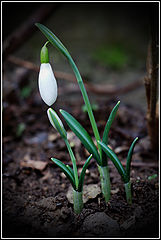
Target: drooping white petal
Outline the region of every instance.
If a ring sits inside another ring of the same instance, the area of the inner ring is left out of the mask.
[[[53,72],[50,64],[48,63],[43,63],[42,65],[41,63],[40,69],[38,82],[40,94],[44,102],[49,106],[50,106],[56,101],[57,95],[57,83]]]

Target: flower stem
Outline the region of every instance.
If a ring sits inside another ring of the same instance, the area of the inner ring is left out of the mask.
[[[83,203],[82,192],[75,191],[73,188],[73,196],[74,210],[75,213],[78,214],[82,211],[83,207]]]
[[[131,183],[129,180],[129,182],[124,184],[125,188],[126,195],[126,199],[128,204],[132,204],[132,198],[131,187]]]
[[[103,167],[98,165],[98,169],[100,174],[101,184],[102,194],[103,192],[104,197],[106,202],[108,202],[110,198],[110,193],[111,189],[110,182],[110,178],[108,164],[107,166],[103,166]]]
[[[89,117],[92,127],[95,137],[97,141],[100,140],[100,137],[96,123],[93,113],[91,105],[86,91],[85,87],[83,83],[83,81],[78,69],[73,60],[71,57],[68,57],[70,63],[74,72],[79,86],[85,103],[86,105]],[[100,145],[98,143],[99,154],[100,152],[100,158],[102,158],[102,150]]]

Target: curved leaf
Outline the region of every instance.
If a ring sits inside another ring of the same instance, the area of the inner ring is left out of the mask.
[[[37,23],[35,24],[46,37],[49,41],[50,42],[59,50],[68,58],[70,57],[70,55],[68,51],[58,38],[46,27],[43,24]]]
[[[128,152],[126,166],[126,170],[127,176],[130,180],[130,168],[132,156],[135,145],[138,140],[138,137],[136,137],[132,143]]]
[[[108,141],[108,137],[109,131],[113,122],[113,121],[115,117],[120,104],[120,101],[118,101],[118,102],[115,106],[111,112],[106,124],[105,127],[103,134],[102,142],[107,145]],[[104,152],[103,151],[102,158],[102,165],[106,166],[107,164],[107,158]]]
[[[99,142],[103,150],[111,160],[117,169],[122,178],[125,183],[128,182],[126,172],[120,161],[114,152],[107,146],[103,143],[101,142]]]
[[[69,169],[70,172],[73,176],[74,178],[74,173],[72,168],[68,165],[65,166]]]
[[[64,139],[69,153],[70,155],[71,160],[73,165],[73,171],[75,182],[76,190],[78,187],[78,182],[79,182],[78,178],[78,174],[77,170],[76,161],[74,154],[70,145],[68,141],[68,139]]]
[[[80,140],[87,150],[91,153],[98,163],[100,165],[101,165],[101,161],[96,147],[92,140],[92,139],[87,132],[77,120],[71,115],[65,111],[64,110],[60,110],[60,111],[64,118],[70,128],[76,135]]]
[[[110,129],[116,114],[120,104],[120,101],[118,101],[118,102],[115,106],[111,112],[105,127],[102,140],[103,143],[106,144],[108,143],[108,137],[109,131]]]
[[[55,158],[51,158],[51,159],[57,166],[61,168],[61,169],[64,173],[71,183],[74,189],[76,190],[76,187],[74,178],[72,174],[71,173],[71,172],[66,165],[59,160]]]
[[[83,184],[86,170],[92,157],[92,153],[88,158],[83,166],[80,176],[79,180],[78,191],[81,192],[82,192],[83,188]]]

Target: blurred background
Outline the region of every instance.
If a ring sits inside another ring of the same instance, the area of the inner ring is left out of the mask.
[[[159,111],[158,104],[156,108],[158,77],[158,23],[158,3],[151,2],[113,3],[104,2],[100,3],[73,3],[43,2],[39,3],[23,2],[3,2],[2,7],[2,29],[3,51],[3,97],[4,135],[22,137],[24,132],[31,135],[38,131],[48,123],[46,114],[42,115],[42,111],[46,111],[48,106],[42,101],[38,89],[38,76],[40,64],[40,51],[42,47],[47,40],[35,25],[36,22],[42,23],[50,29],[62,42],[71,54],[82,76],[94,111],[97,110],[96,117],[100,115],[101,121],[105,121],[108,106],[113,106],[118,100],[122,101],[120,107],[128,106],[128,113],[131,111],[137,118],[142,117],[139,127],[142,132],[144,128],[148,131],[153,147],[157,149],[158,143],[158,127],[159,119],[158,115]],[[63,55],[55,48],[48,43],[50,61],[57,79],[58,87],[58,96],[57,100],[54,104],[54,109],[57,111],[62,108],[75,115],[78,115],[81,121],[81,113],[86,111],[79,87],[69,64]],[[35,128],[34,125],[39,117],[42,119],[39,127]],[[128,115],[123,109],[122,117]],[[131,129],[134,135],[138,132]],[[146,133],[138,135],[142,138]],[[128,120],[129,129],[130,124]]]
[[[143,79],[146,74],[146,62],[148,45],[150,37],[149,33],[150,23],[150,12],[152,5],[155,9],[155,5],[147,2],[134,3],[35,3],[25,2],[15,3],[4,2],[2,6],[2,17],[3,23],[2,27],[4,55],[7,63],[3,84],[4,97],[10,89],[18,87],[15,78],[17,74],[23,75],[21,59],[27,61],[39,67],[40,63],[39,57],[41,48],[46,40],[42,33],[33,25],[37,20],[45,25],[55,33],[68,49],[75,61],[84,79],[90,84],[97,84],[101,87],[107,89],[107,93],[102,92],[98,96],[90,92],[91,101],[95,103],[97,97],[108,99],[110,97],[116,97],[122,101],[140,108],[145,112],[146,110],[146,99]],[[50,60],[54,70],[66,73],[72,73],[71,68],[65,58],[55,49],[49,45]],[[20,93],[23,98],[27,98],[34,90],[37,94],[37,80],[38,72],[32,71],[29,75],[29,81],[24,86],[20,86]],[[78,86],[69,81],[63,81],[62,84],[67,87],[67,91],[63,91],[63,99],[76,98],[79,96],[79,91],[74,90]],[[20,63],[15,65],[16,60],[10,57],[11,56],[20,59]],[[122,92],[122,88],[129,86],[131,90]],[[61,91],[60,87],[59,100],[62,100]],[[61,85],[61,78],[57,85]],[[73,88],[73,95],[71,91],[69,91]]]

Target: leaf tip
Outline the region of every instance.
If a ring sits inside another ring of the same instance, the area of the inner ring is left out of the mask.
[[[35,23],[35,27],[36,25],[38,28],[39,23]]]
[[[61,109],[59,111],[63,116],[64,111],[65,110]]]
[[[53,109],[51,108],[49,108],[48,107],[47,112],[49,112]]]
[[[90,161],[92,159],[93,155],[92,153],[89,157]]]
[[[51,161],[55,163],[54,158],[50,158]]]

